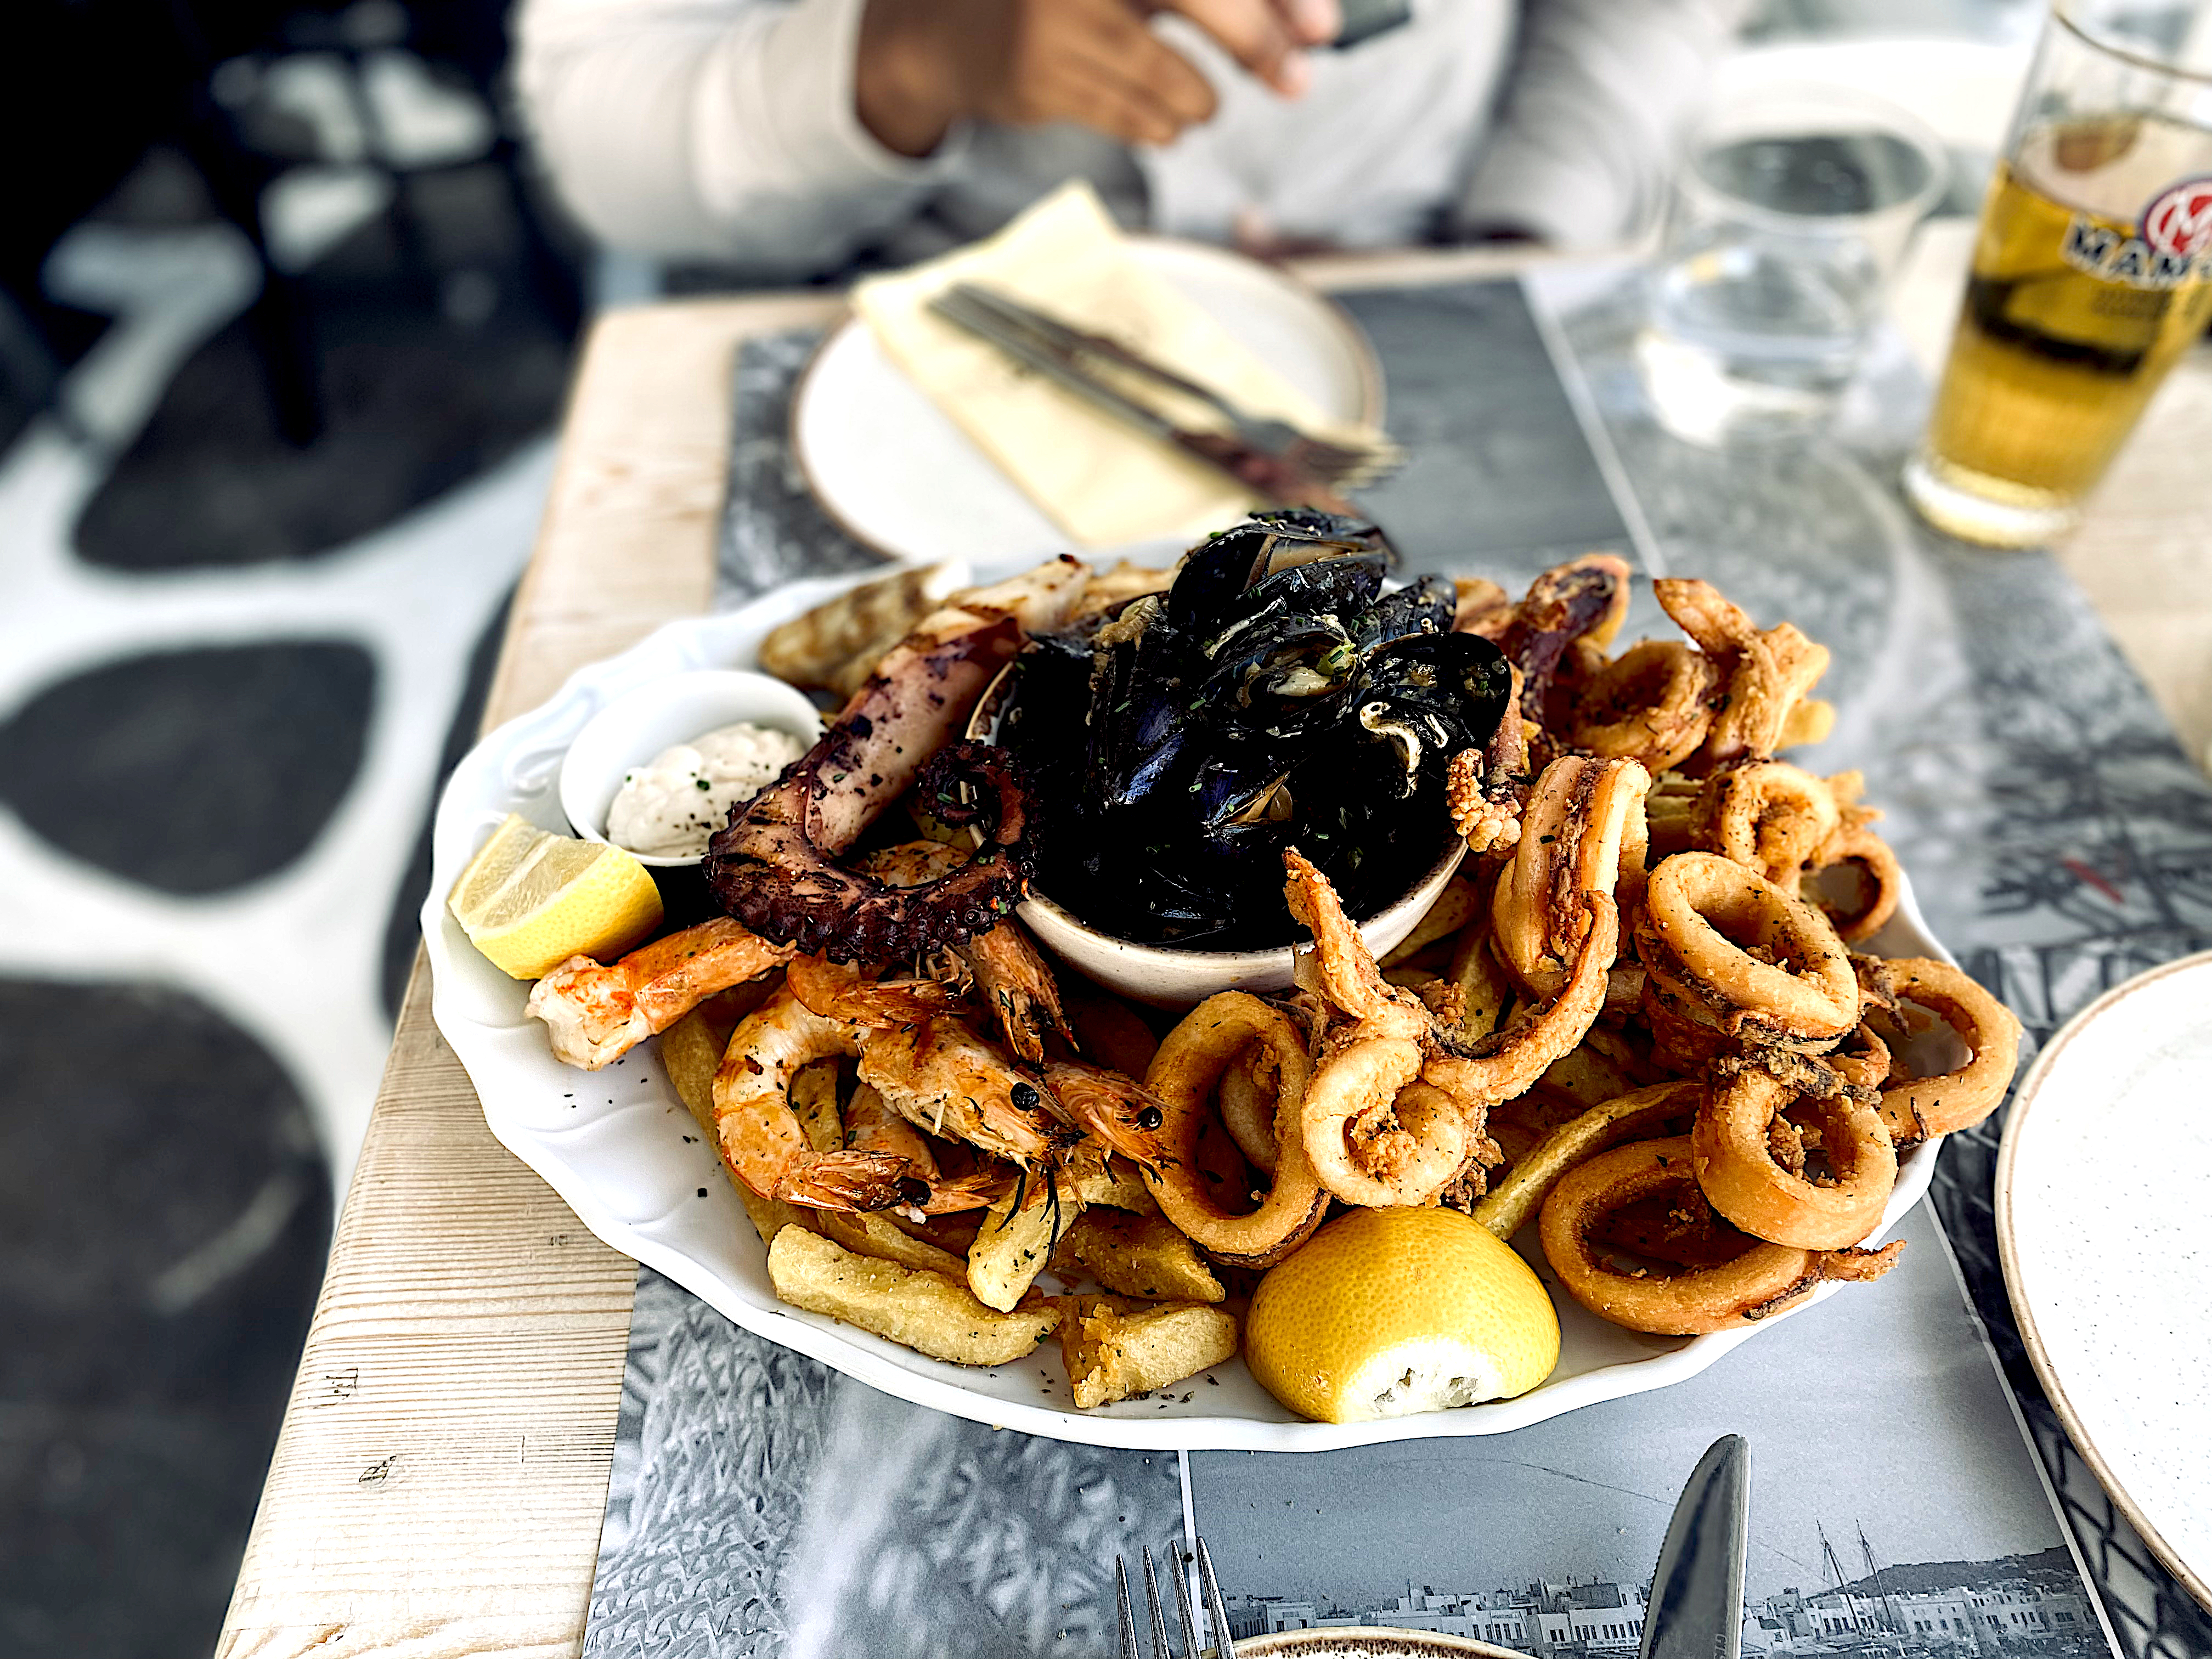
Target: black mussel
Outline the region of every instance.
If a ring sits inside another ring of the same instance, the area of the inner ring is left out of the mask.
[[[1051,793],[1041,801],[1039,889],[1103,929],[1133,939],[1225,950],[1282,943],[1297,933],[1281,896],[1281,852],[1295,843],[1328,872],[1356,915],[1392,903],[1441,851],[1451,832],[1442,796],[1450,755],[1489,741],[1510,695],[1510,671],[1496,645],[1449,631],[1455,597],[1450,583],[1430,577],[1383,595],[1387,550],[1372,526],[1302,512],[1261,515],[1192,550],[1167,594],[1135,599],[1115,619],[1042,642],[1022,659],[1014,708],[1003,729]]]
[[[1411,793],[1419,780],[1440,779],[1451,755],[1486,743],[1504,713],[1511,691],[1511,670],[1498,647],[1474,635],[1438,634],[1409,637],[1388,643],[1370,654],[1348,698],[1355,708],[1346,736],[1355,728],[1373,743],[1386,744],[1396,753],[1406,783],[1401,793]]]
[[[1443,634],[1450,632],[1456,609],[1456,592],[1449,579],[1429,574],[1380,599],[1374,605],[1357,631],[1363,651],[1387,641],[1421,634]]]

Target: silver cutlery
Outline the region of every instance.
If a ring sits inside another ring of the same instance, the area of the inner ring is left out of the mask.
[[[1740,1659],[1747,1520],[1749,1445],[1742,1437],[1730,1434],[1713,1443],[1694,1468],[1674,1512],[1656,1566],[1638,1659]]]
[[[965,305],[989,311],[1012,326],[1026,329],[1078,361],[1085,355],[1133,371],[1169,389],[1202,402],[1219,414],[1246,442],[1325,483],[1341,489],[1356,489],[1378,479],[1403,465],[1403,451],[1386,437],[1373,443],[1349,444],[1312,437],[1286,422],[1249,413],[1214,389],[1182,375],[1108,335],[1082,330],[994,289],[975,283],[958,283],[950,290]]]
[[[1205,1540],[1195,1540],[1196,1564],[1217,1656],[1231,1652],[1228,1618]],[[1151,1659],[1176,1659],[1170,1648],[1158,1583],[1150,1548],[1140,1552],[1151,1640]],[[1173,1582],[1182,1638],[1182,1659],[1200,1659],[1200,1650],[1186,1573],[1171,1549],[1167,1565]],[[1125,1559],[1116,1556],[1119,1659],[1145,1659],[1139,1650]]]
[[[1305,469],[1297,455],[1267,451],[1237,434],[1182,428],[1162,411],[1111,384],[1084,365],[1080,354],[1054,337],[952,289],[929,301],[932,311],[994,344],[1008,356],[1123,422],[1182,450],[1227,475],[1258,495],[1282,506],[1306,506],[1355,517],[1358,513],[1333,483]]]

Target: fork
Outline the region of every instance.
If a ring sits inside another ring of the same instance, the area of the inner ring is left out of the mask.
[[[1231,1659],[1234,1645],[1230,1638],[1228,1619],[1207,1547],[1202,1537],[1195,1541],[1196,1559],[1217,1659]],[[1149,1546],[1140,1553],[1151,1636],[1152,1659],[1175,1659],[1170,1644],[1158,1578]],[[1141,1659],[1125,1559],[1116,1557],[1119,1638],[1118,1659]],[[1182,1641],[1182,1659],[1201,1659],[1186,1574],[1169,1553]]]
[[[1082,330],[979,283],[958,283],[951,290],[962,300],[1041,334],[1067,351],[1089,354],[1147,376],[1157,383],[1206,404],[1230,423],[1242,440],[1302,474],[1337,490],[1356,489],[1396,471],[1405,460],[1403,449],[1380,434],[1373,442],[1345,443],[1316,438],[1281,420],[1250,414],[1216,390],[1180,374],[1109,336]]]

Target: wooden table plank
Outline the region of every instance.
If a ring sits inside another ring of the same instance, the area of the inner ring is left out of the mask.
[[[467,1079],[429,1020],[428,971],[419,957],[218,1653],[228,1659],[340,1654],[571,1656],[579,1652],[607,1481],[635,1277],[634,1263],[599,1243],[544,1184],[492,1139]],[[746,335],[821,322],[839,309],[834,296],[805,295],[684,302],[611,313],[599,320],[581,356],[538,550],[514,607],[485,720],[493,725],[544,702],[569,672],[708,603],[729,429],[730,360]],[[2077,537],[2062,551],[2162,701],[2202,747],[2212,736],[2212,502],[2201,464],[2212,449],[2212,360],[2201,352],[2181,369]],[[1924,361],[1938,364],[1963,265],[1963,244],[1939,232],[1923,249],[1899,295],[1899,313]],[[1486,253],[1340,257],[1306,272],[1327,286],[1385,285],[1504,272],[1526,260]]]

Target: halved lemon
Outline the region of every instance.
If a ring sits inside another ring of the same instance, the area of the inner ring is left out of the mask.
[[[662,901],[648,872],[629,853],[609,844],[580,841],[544,831],[511,813],[462,872],[448,899],[449,908],[476,948],[506,973],[517,979],[537,979],[575,954],[609,961],[649,938],[663,920]]]
[[[1373,1420],[1520,1395],[1542,1382],[1558,1362],[1561,1336],[1555,1310],[1540,1281],[1522,1260],[1481,1224],[1452,1209],[1385,1208],[1355,1211],[1324,1226],[1294,1255],[1267,1273],[1254,1297],[1246,1325],[1245,1355],[1253,1375],[1283,1404],[1307,1417],[1334,1424]]]

